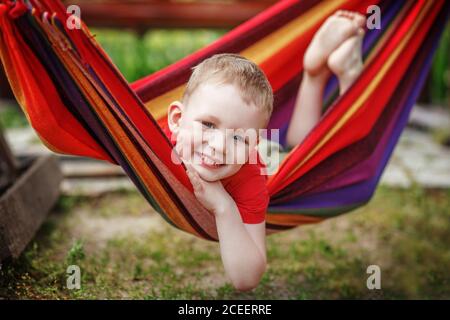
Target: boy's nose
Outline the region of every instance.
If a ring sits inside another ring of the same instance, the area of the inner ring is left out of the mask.
[[[224,152],[226,148],[225,134],[219,130],[216,131],[216,132],[209,137],[208,143],[210,147],[214,149],[216,153],[224,153]]]

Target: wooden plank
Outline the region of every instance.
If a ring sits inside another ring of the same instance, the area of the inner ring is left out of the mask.
[[[60,183],[62,180],[62,174],[59,168],[57,158],[51,155],[46,155],[36,159],[30,166],[15,182],[7,191],[0,196],[0,262],[10,256],[17,259],[40,227],[50,209],[53,207],[60,193]]]
[[[60,158],[60,166],[62,171],[65,178],[101,178],[105,177],[109,178],[116,177],[122,177],[127,176],[123,170],[120,166],[114,165],[105,161],[102,161],[82,158],[82,160],[73,160],[64,158]]]
[[[61,186],[61,191],[63,195],[74,196],[93,197],[97,197],[107,193],[125,191],[134,191],[137,189],[128,177],[114,177],[112,178],[78,178],[64,179],[64,180]]]

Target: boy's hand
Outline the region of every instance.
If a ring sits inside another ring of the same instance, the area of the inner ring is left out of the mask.
[[[195,196],[206,209],[215,214],[220,209],[224,209],[228,202],[231,198],[225,189],[220,181],[211,182],[203,180],[195,170],[190,164],[186,164],[187,170],[187,174],[193,186]]]

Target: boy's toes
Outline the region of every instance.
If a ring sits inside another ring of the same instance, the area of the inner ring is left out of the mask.
[[[357,36],[361,38],[363,38],[365,34],[365,30],[363,28],[359,28],[357,32]]]
[[[304,70],[315,76],[323,71],[324,75],[329,70],[326,70],[328,58],[332,52],[348,39],[356,35],[359,28],[360,28],[366,19],[358,13],[345,10],[337,10],[335,14],[329,17],[319,29],[305,53],[303,61]]]
[[[351,18],[350,13],[350,11],[344,10],[338,10],[336,13],[336,15],[342,17],[347,18]]]
[[[356,28],[359,28],[364,26],[366,19],[367,18],[363,15],[355,11],[342,10],[338,10],[335,14],[337,16],[345,18],[352,20]]]
[[[328,59],[327,64],[330,70],[339,77],[345,74],[354,74],[355,70],[359,72],[362,67],[362,42],[365,31],[361,28],[359,28],[356,35],[348,39],[331,54]]]
[[[366,20],[365,16],[359,13],[355,12],[353,18],[353,20],[355,24],[358,28],[363,28]]]
[[[334,15],[337,16],[342,16],[344,14],[344,10],[337,10]]]

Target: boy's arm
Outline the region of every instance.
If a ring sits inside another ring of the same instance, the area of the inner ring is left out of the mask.
[[[216,182],[209,182],[205,181],[199,177],[195,170],[189,169],[188,175],[193,185],[195,194],[198,200],[210,211],[215,215],[216,222],[220,245],[222,261],[226,272],[235,288],[243,291],[255,288],[258,284],[266,268],[265,226],[265,222],[251,225],[243,223],[236,203],[223,187],[220,181]]]
[[[255,288],[258,284],[266,268],[265,239],[265,222],[255,225],[244,224],[241,219],[238,209],[233,199],[230,196],[230,201],[228,205],[217,209],[215,213],[217,227],[223,264],[227,274],[230,278],[235,288],[239,290],[249,290]]]

